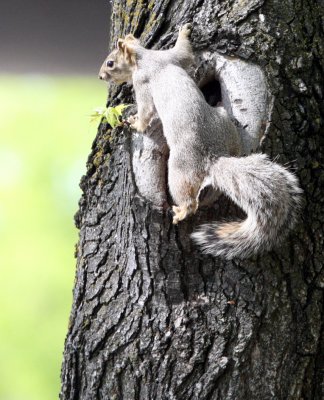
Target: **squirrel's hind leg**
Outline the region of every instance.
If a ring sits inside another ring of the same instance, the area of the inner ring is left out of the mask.
[[[194,64],[194,56],[190,40],[191,24],[188,23],[181,27],[179,31],[178,37],[174,47],[168,51],[172,54],[173,61],[177,60],[181,67],[187,70]]]
[[[176,205],[172,207],[174,214],[173,220],[173,224],[176,224],[190,215],[195,214],[198,208],[198,195],[201,183],[201,180],[199,179],[192,180],[186,176],[183,172],[172,169],[169,172],[169,185],[170,193]]]
[[[183,41],[190,41],[189,39],[192,27],[190,23],[186,23],[186,24],[180,27],[178,36],[176,44],[176,46],[182,45]]]
[[[174,213],[173,220],[173,224],[177,224],[180,221],[184,220],[186,217],[195,213],[198,207],[198,203],[196,199],[194,199],[190,204],[186,204],[178,206],[173,206],[172,209]]]

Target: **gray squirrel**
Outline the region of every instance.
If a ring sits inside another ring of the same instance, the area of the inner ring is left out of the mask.
[[[135,90],[138,113],[128,119],[131,127],[139,132],[145,132],[153,116],[157,114],[162,122],[163,130],[170,152],[168,163],[168,184],[171,195],[175,204],[172,208],[174,213],[173,221],[174,225],[197,211],[200,189],[208,183],[216,190],[224,193],[240,207],[244,210],[247,216],[245,220],[226,223],[215,223],[203,225],[191,236],[204,252],[229,259],[236,257],[244,258],[263,250],[269,250],[296,223],[302,191],[295,175],[282,166],[272,161],[264,154],[254,154],[242,157],[242,140],[237,129],[223,107],[211,107],[206,101],[197,85],[187,72],[188,67],[193,63],[194,57],[190,41],[190,24],[186,24],[180,30],[175,46],[167,50],[149,50],[141,46],[139,40],[130,34],[123,39],[118,40],[116,48],[108,55],[99,72],[99,78],[107,81],[112,80],[117,83],[132,82]]]

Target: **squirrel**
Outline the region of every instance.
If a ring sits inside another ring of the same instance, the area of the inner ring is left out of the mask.
[[[197,211],[200,189],[207,184],[226,195],[248,215],[245,220],[226,223],[203,224],[191,237],[201,247],[203,252],[228,259],[236,257],[245,258],[258,252],[271,249],[278,241],[296,222],[300,205],[302,191],[295,175],[279,164],[271,161],[267,155],[258,153],[242,157],[242,138],[224,107],[211,107],[206,101],[198,87],[187,71],[194,61],[194,56],[189,38],[191,31],[191,25],[187,24],[180,28],[175,46],[167,50],[146,50],[133,35],[129,34],[123,39],[118,40],[116,48],[108,55],[99,72],[99,78],[107,81],[112,80],[117,83],[133,82],[138,110],[137,114],[128,118],[131,127],[139,132],[145,132],[153,116],[157,113],[162,123],[164,135],[170,151],[168,163],[168,184],[171,196],[175,204],[172,208],[174,214],[173,221],[174,225]]]

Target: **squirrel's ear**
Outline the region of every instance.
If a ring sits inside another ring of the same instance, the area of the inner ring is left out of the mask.
[[[130,64],[135,65],[136,63],[136,53],[134,48],[131,44],[130,42],[125,42],[122,47],[124,52],[124,55],[126,59]]]
[[[133,35],[134,34],[127,34],[125,37],[124,42],[127,44],[140,45],[140,43],[139,39],[135,38]]]
[[[132,35],[134,34],[127,34],[125,37],[125,41],[134,41],[138,40]]]
[[[116,48],[122,50],[123,50],[124,40],[122,39],[118,39],[117,42]]]
[[[124,56],[127,61],[132,64],[136,64],[136,57],[134,48],[130,45],[137,43],[137,39],[135,39],[133,35],[130,34],[125,37],[125,39],[118,39],[116,48],[123,53]]]

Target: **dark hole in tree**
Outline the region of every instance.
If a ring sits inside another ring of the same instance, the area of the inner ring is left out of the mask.
[[[219,81],[214,78],[206,83],[200,87],[201,90],[206,100],[209,105],[215,107],[218,103],[222,102],[221,86]]]

